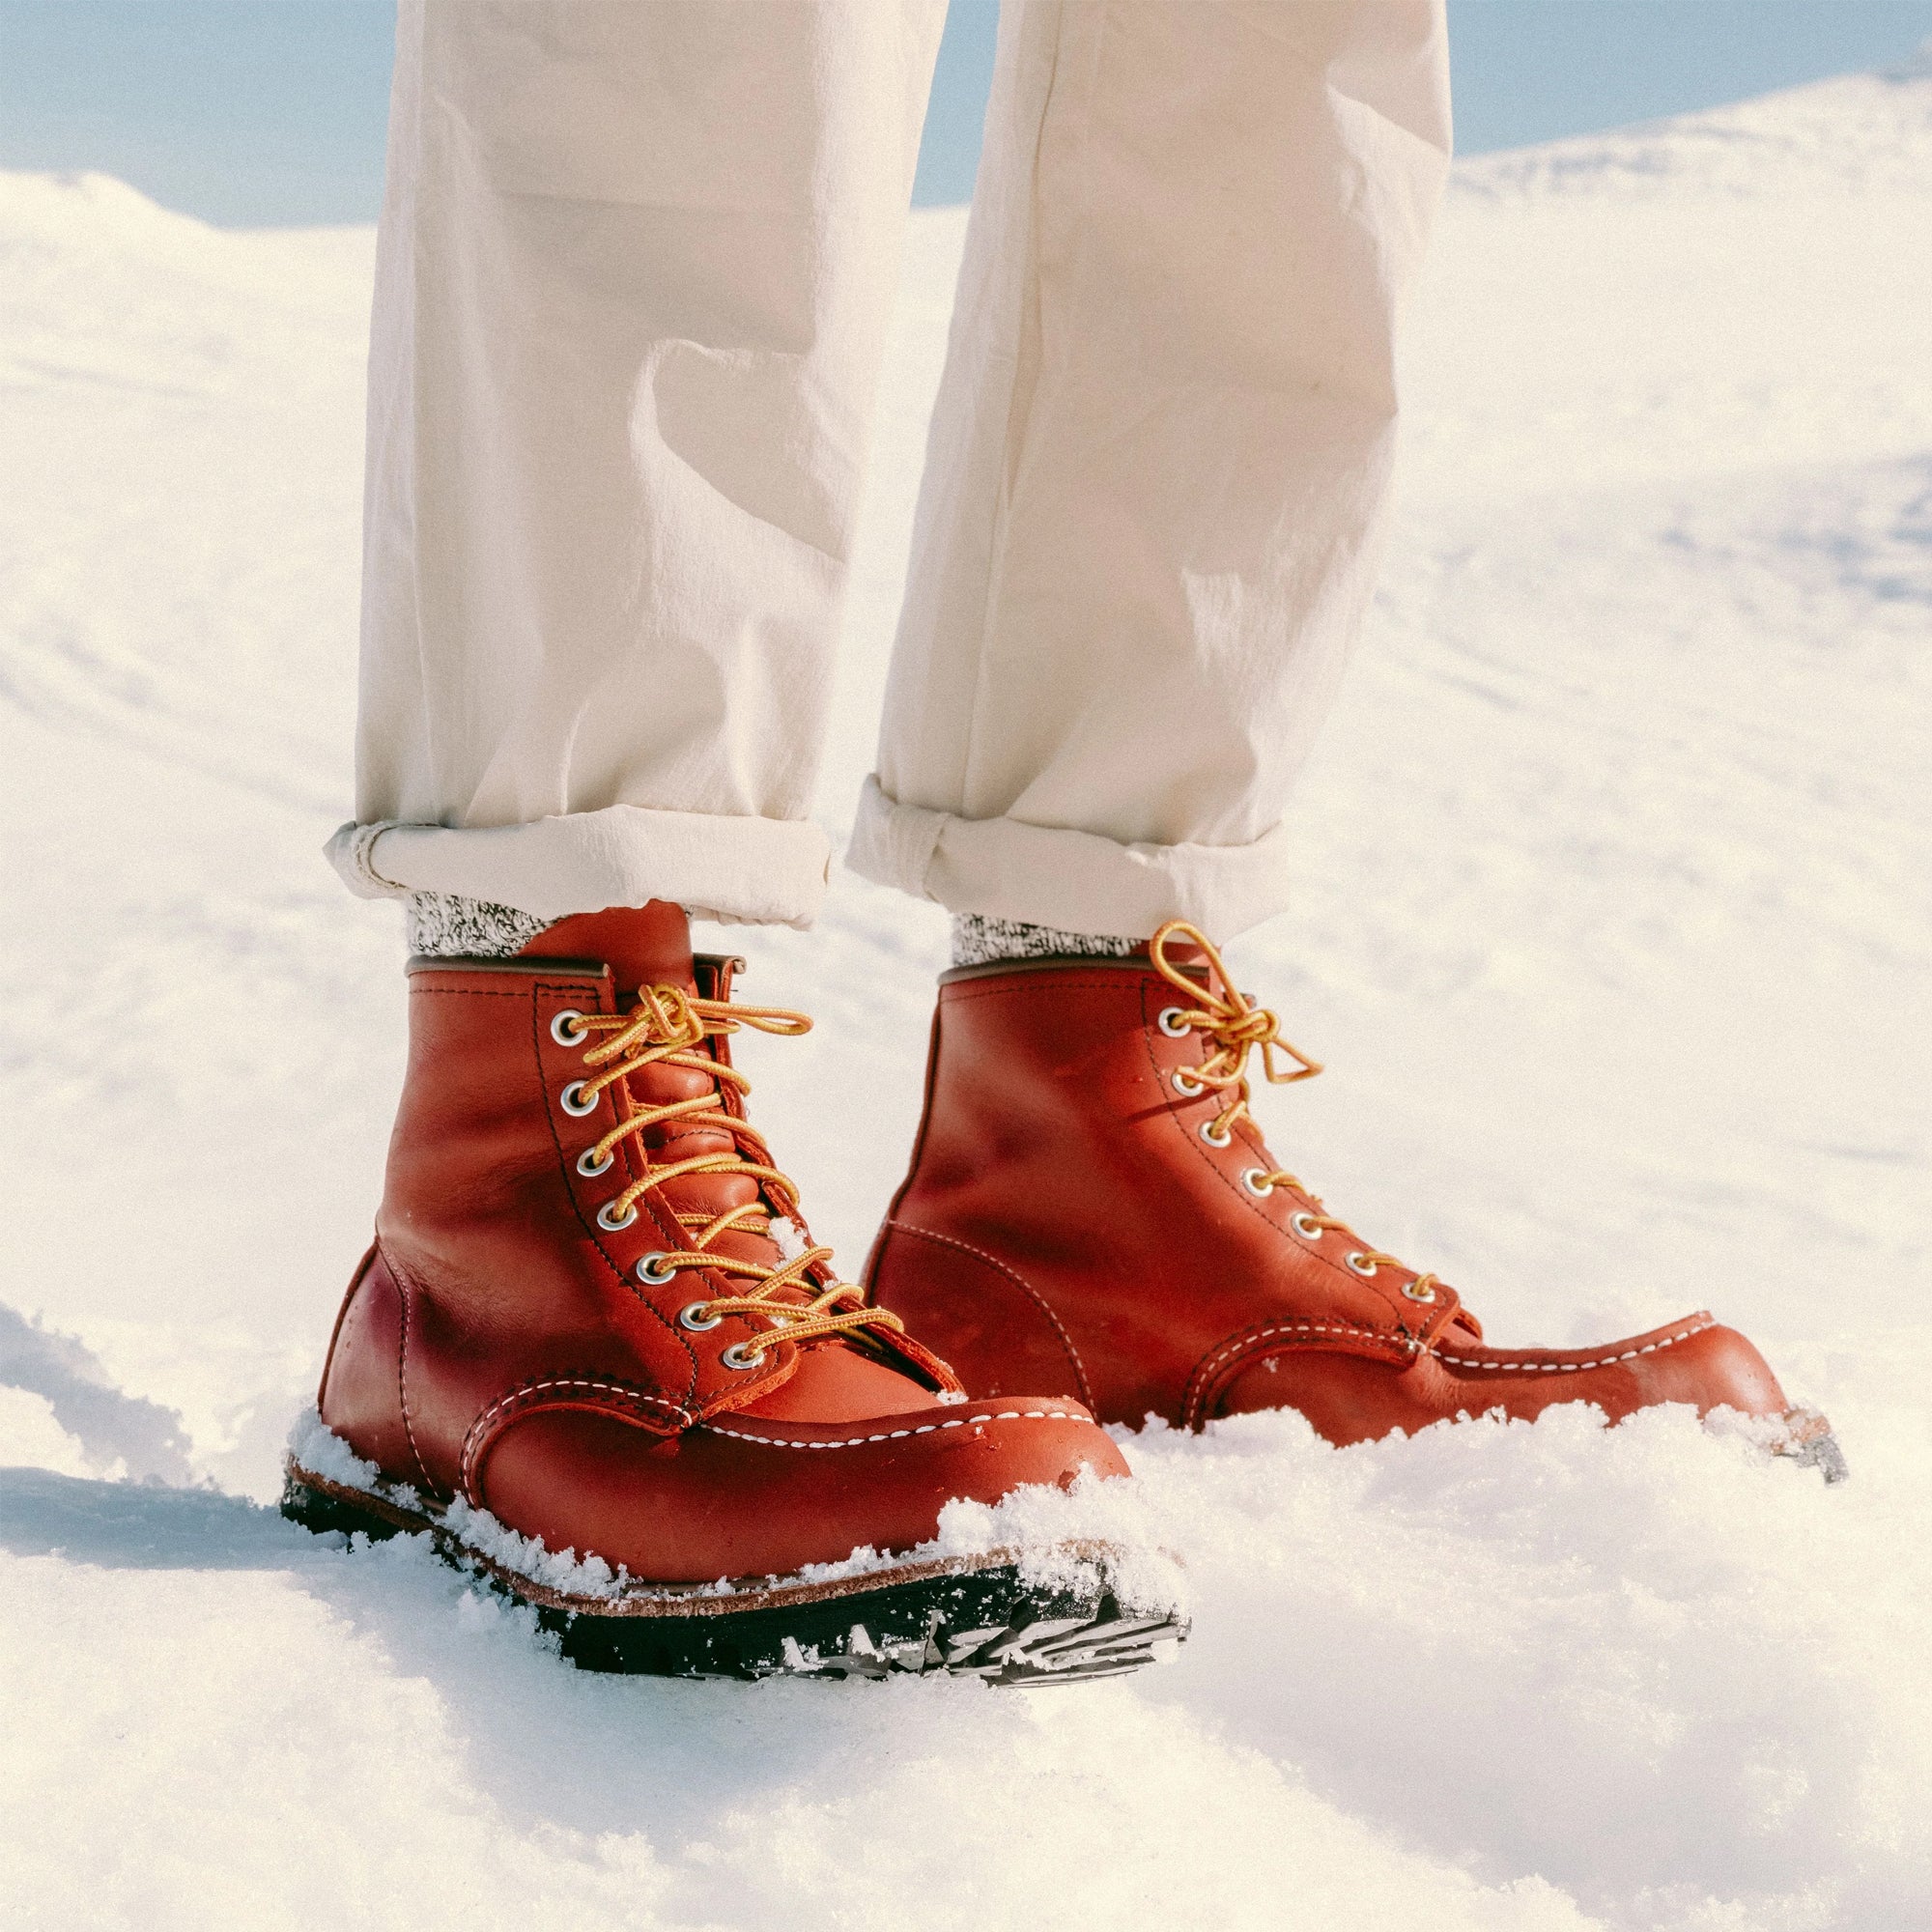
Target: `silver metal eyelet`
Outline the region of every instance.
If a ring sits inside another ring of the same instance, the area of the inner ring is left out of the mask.
[[[1323,1231],[1314,1217],[1303,1209],[1292,1215],[1290,1224],[1293,1230],[1304,1239],[1312,1242],[1320,1240]]]
[[[1344,1257],[1345,1265],[1363,1278],[1373,1277],[1377,1271],[1378,1264],[1372,1261],[1361,1251],[1352,1251]]]
[[[1245,1189],[1258,1198],[1264,1198],[1272,1193],[1274,1184],[1268,1178],[1266,1171],[1257,1166],[1244,1171],[1240,1179]]]
[[[721,1325],[724,1319],[722,1315],[707,1315],[703,1313],[709,1304],[703,1301],[695,1301],[683,1308],[678,1317],[679,1324],[686,1329],[696,1332],[704,1332]]]
[[[579,1157],[576,1165],[578,1174],[586,1178],[596,1178],[607,1172],[614,1164],[615,1154],[608,1151],[600,1160],[596,1158],[597,1149],[593,1147],[585,1150]]]
[[[587,1030],[582,1025],[583,1015],[576,1009],[563,1009],[554,1016],[550,1030],[554,1040],[560,1045],[568,1047],[580,1044]]]
[[[576,1080],[563,1089],[559,1098],[559,1103],[566,1114],[576,1118],[582,1118],[595,1111],[599,1103],[599,1095],[584,1096],[585,1082]]]
[[[1157,1015],[1156,1023],[1162,1033],[1172,1037],[1184,1037],[1190,1030],[1186,1024],[1184,1009],[1178,1007],[1168,1007]]]
[[[1407,1298],[1424,1304],[1435,1302],[1436,1293],[1433,1286],[1422,1284],[1418,1281],[1412,1281],[1403,1286],[1402,1292]]]
[[[1230,1145],[1233,1137],[1232,1128],[1224,1128],[1218,1135],[1213,1131],[1215,1123],[1213,1120],[1203,1122],[1199,1130],[1200,1138],[1209,1146],[1219,1149],[1224,1149]]]
[[[668,1257],[661,1250],[644,1255],[635,1265],[634,1272],[639,1281],[652,1287],[668,1285],[675,1279],[678,1270],[661,1266]]]
[[[635,1204],[627,1204],[621,1215],[613,1213],[616,1204],[613,1200],[600,1208],[596,1217],[598,1225],[608,1232],[616,1232],[631,1225],[638,1217],[638,1210]]]
[[[1189,1098],[1196,1097],[1206,1091],[1205,1084],[1183,1069],[1178,1069],[1171,1076],[1171,1085],[1178,1094]]]
[[[719,1358],[725,1368],[739,1372],[745,1372],[756,1369],[762,1361],[762,1350],[752,1350],[747,1343],[738,1343],[724,1349]]]

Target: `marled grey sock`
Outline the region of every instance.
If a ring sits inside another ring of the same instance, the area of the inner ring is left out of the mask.
[[[1138,943],[1133,939],[1105,935],[1085,934],[1050,927],[975,915],[954,915],[952,922],[952,964],[956,967],[1050,956],[1091,956],[1119,957],[1130,955]]]
[[[450,894],[412,892],[406,899],[406,940],[411,955],[430,957],[505,957],[517,953],[552,923],[518,909]]]

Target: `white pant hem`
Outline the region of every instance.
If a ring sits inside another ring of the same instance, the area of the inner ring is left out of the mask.
[[[387,822],[344,825],[327,843],[327,856],[353,892],[373,898],[434,891],[513,907],[547,920],[662,899],[680,903],[696,916],[724,923],[809,926],[820,908],[829,869],[830,840],[815,823],[673,811],[619,805],[508,826],[464,829]]]
[[[1168,919],[1187,919],[1218,941],[1226,941],[1286,909],[1290,863],[1285,828],[1279,825],[1248,845],[1127,843],[1078,830],[1035,826],[1008,817],[980,820],[901,804],[889,797],[873,775],[865,784],[845,863],[862,875],[958,912],[1101,935],[1147,939]]]

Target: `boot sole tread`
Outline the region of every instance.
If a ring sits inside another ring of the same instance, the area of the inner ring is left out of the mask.
[[[936,1674],[976,1677],[989,1684],[1029,1687],[1097,1679],[1140,1669],[1187,1634],[1179,1613],[1145,1613],[1121,1604],[1105,1585],[1079,1592],[1026,1580],[1014,1550],[898,1563],[847,1578],[734,1578],[727,1592],[711,1585],[629,1583],[612,1598],[566,1592],[526,1576],[469,1543],[413,1492],[386,1493],[347,1486],[289,1460],[281,1514],[311,1532],[359,1534],[378,1542],[401,1534],[427,1534],[440,1556],[535,1613],[537,1622],[578,1668],[614,1673],[747,1680],[775,1676],[838,1679]],[[1071,1553],[1104,1566],[1105,1545],[1070,1545]]]

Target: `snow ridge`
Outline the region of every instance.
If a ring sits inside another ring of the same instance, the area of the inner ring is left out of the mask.
[[[1814,83],[1725,107],[1462,161],[1454,171],[1454,192],[1464,196],[1543,198],[1584,194],[1650,198],[1714,194],[1756,198],[1807,194],[1923,193],[1932,172],[1932,41],[1913,60],[1892,71]]]

